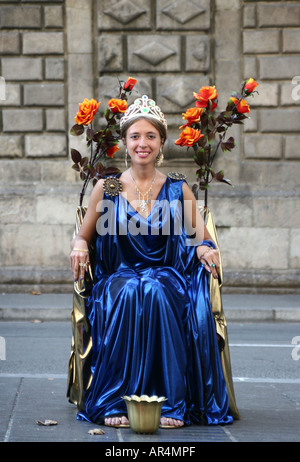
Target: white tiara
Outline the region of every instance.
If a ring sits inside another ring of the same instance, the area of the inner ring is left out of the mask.
[[[133,104],[130,105],[122,117],[120,121],[120,128],[122,129],[123,125],[129,120],[142,116],[156,119],[160,122],[167,128],[167,123],[164,115],[161,110],[156,104],[154,100],[149,99],[147,95],[143,95],[142,97],[135,100]]]

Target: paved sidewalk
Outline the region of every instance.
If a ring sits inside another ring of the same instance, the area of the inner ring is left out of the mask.
[[[242,321],[246,322],[273,321],[279,321],[300,322],[300,294],[292,295],[237,294],[236,294],[223,294],[222,298],[227,321]],[[72,305],[72,294],[43,294],[39,295],[23,294],[0,294],[0,320],[16,321],[37,319],[47,321],[62,320],[60,321],[70,320]]]

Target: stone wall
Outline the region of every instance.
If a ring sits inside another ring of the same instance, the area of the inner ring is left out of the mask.
[[[110,96],[115,96],[118,80],[132,76],[138,79],[137,91],[154,97],[165,113],[169,124],[169,139],[164,151],[165,159],[162,169],[165,173],[176,170],[186,174],[191,185],[195,179],[195,166],[189,152],[174,146],[174,140],[178,138],[182,112],[193,103],[192,93],[205,84],[216,84],[219,95],[219,108],[223,109],[231,92],[238,89],[244,78],[253,77],[259,82],[259,94],[251,101],[251,117],[242,128],[235,128],[232,133],[236,138],[237,146],[232,153],[220,154],[215,167],[223,168],[236,187],[213,184],[209,191],[209,203],[217,224],[225,276],[224,291],[273,292],[299,292],[300,234],[299,192],[300,90],[300,3],[287,1],[195,0],[126,0],[0,1],[0,76],[0,127],[0,261],[0,289],[7,292],[32,290],[68,292],[73,290],[68,258],[81,183],[72,169],[69,154],[70,147],[84,148],[84,141],[68,137],[68,130],[73,124],[78,105],[84,98],[96,97],[104,108]],[[123,164],[121,154],[115,162],[122,170]]]

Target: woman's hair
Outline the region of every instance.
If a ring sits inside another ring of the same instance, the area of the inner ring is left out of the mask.
[[[160,135],[162,140],[165,142],[167,137],[167,132],[166,128],[162,123],[155,119],[141,115],[141,116],[132,119],[125,122],[121,130],[120,135],[121,133],[121,138],[126,138],[127,131],[130,126],[137,121],[143,119],[149,121],[158,131]]]

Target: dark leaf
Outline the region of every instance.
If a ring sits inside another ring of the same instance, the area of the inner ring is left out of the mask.
[[[84,133],[84,126],[82,125],[75,124],[70,130],[70,134],[74,136],[78,136]]]
[[[71,157],[74,163],[76,163],[80,162],[82,158],[81,154],[77,150],[72,148],[71,151]]]
[[[224,170],[222,170],[218,172],[213,176],[215,177],[213,177],[215,181],[222,182],[228,184],[232,186],[232,184],[230,180],[225,178],[224,177]]]
[[[94,135],[94,131],[90,128],[88,128],[86,132],[86,136],[88,140],[92,140]]]
[[[229,137],[227,141],[223,142],[221,142],[221,148],[223,151],[223,152],[227,151],[231,151],[235,146],[235,142],[233,137]]]
[[[102,138],[103,132],[104,131],[100,131],[95,133],[94,132],[93,141],[98,142],[100,142]]]

